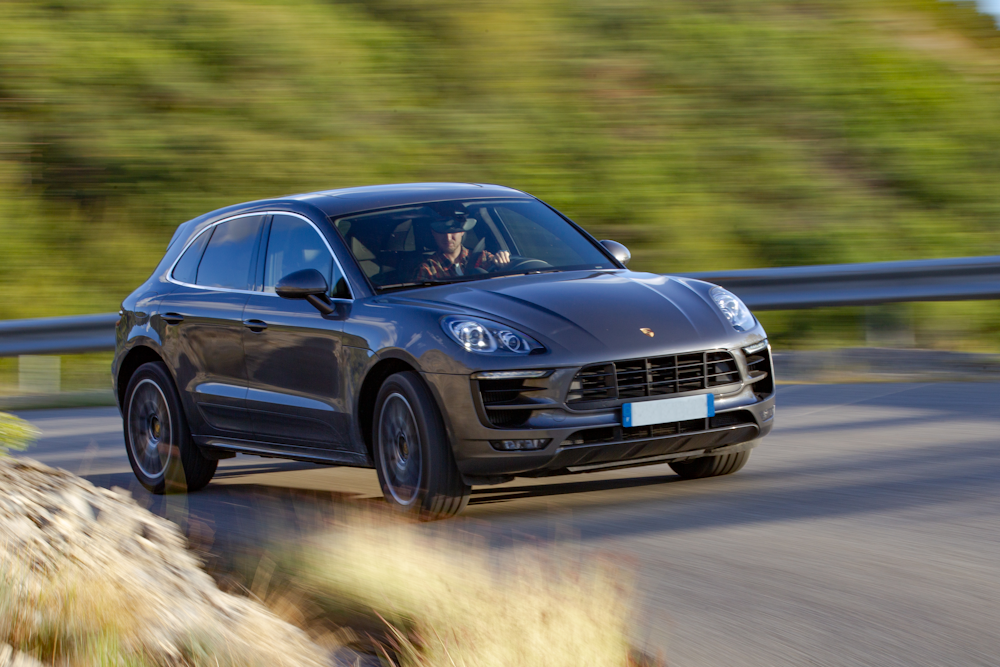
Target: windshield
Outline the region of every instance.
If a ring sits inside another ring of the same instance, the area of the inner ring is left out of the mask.
[[[334,223],[363,270],[376,287],[385,289],[481,279],[494,276],[554,271],[608,269],[618,268],[593,243],[551,209],[536,200],[475,200],[435,202],[353,215],[337,219]]]

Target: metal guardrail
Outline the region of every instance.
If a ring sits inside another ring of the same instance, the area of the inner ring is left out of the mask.
[[[854,306],[898,302],[977,300],[1000,299],[1000,256],[975,257],[834,265],[825,265],[679,274],[722,285],[742,298],[752,310],[789,310],[839,306]]]
[[[115,346],[115,326],[118,319],[118,313],[106,313],[80,316],[0,321],[0,357],[27,355],[47,355],[70,354],[113,350]]]
[[[836,265],[828,265],[677,274],[719,284],[739,295],[750,308],[757,310],[786,310],[901,302],[1000,299],[1000,256]],[[113,350],[115,343],[114,325],[119,315],[115,313],[82,316],[23,320],[0,321],[0,356],[63,354]]]

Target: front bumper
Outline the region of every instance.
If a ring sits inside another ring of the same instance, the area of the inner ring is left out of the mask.
[[[621,405],[629,400],[653,400],[669,396],[603,401],[582,409],[565,401],[580,368],[555,369],[548,378],[523,382],[531,411],[512,409],[508,412],[487,409],[484,398],[490,393],[469,375],[423,374],[442,408],[459,469],[470,483],[490,483],[514,476],[540,476],[647,464],[690,458],[753,446],[756,440],[768,434],[773,426],[775,399],[772,367],[769,348],[765,354],[767,382],[760,382],[761,377],[752,378],[742,350],[730,350],[739,368],[739,381],[722,387],[687,392],[683,395],[714,393],[715,417],[641,428],[623,428]],[[543,449],[529,451],[498,451],[490,442],[520,439],[548,439]],[[512,427],[499,426],[507,421],[518,422]]]

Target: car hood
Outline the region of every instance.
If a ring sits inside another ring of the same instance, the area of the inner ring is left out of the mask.
[[[554,353],[563,350],[604,359],[664,354],[732,346],[744,335],[734,331],[717,308],[703,295],[710,286],[695,280],[627,271],[607,272],[577,272],[570,272],[494,278],[411,291],[400,299],[429,306],[437,305],[509,324],[536,338]]]

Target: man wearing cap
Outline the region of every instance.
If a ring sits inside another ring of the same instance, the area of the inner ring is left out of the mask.
[[[455,217],[438,219],[431,223],[431,230],[439,251],[426,259],[417,270],[414,280],[421,281],[467,275],[477,269],[488,271],[510,263],[510,252],[502,251],[495,254],[484,250],[474,255],[463,245],[464,233],[476,225],[475,218],[469,217],[463,212],[456,212]]]

